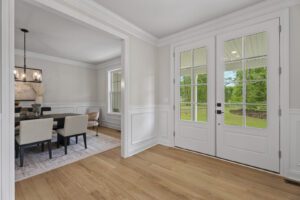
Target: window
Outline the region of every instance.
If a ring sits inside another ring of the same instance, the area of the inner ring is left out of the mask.
[[[180,56],[180,119],[184,121],[207,122],[207,47],[203,47],[182,52]]]
[[[109,94],[108,92],[109,98],[109,105],[108,109],[109,113],[120,113],[121,111],[121,83],[122,73],[121,69],[116,69],[118,70],[113,70],[108,72],[108,88]]]

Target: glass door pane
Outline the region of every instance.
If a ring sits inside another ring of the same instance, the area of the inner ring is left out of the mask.
[[[225,98],[224,121],[224,125],[234,126],[260,128],[267,128],[267,46],[268,48],[267,35],[265,32],[245,36],[224,42],[224,60],[225,64],[224,77],[224,100]]]
[[[207,50],[206,46],[201,48],[197,48],[182,52],[181,51],[180,58],[180,112],[180,119],[184,121],[207,122]]]

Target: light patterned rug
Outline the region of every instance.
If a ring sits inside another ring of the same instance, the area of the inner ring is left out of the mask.
[[[47,145],[45,145],[45,151],[41,153],[41,148],[36,146],[26,148],[24,155],[24,166],[19,168],[19,159],[15,159],[15,176],[16,182],[51,170],[71,163],[82,159],[95,154],[103,152],[116,147],[120,146],[120,140],[100,133],[97,137],[94,131],[89,130],[87,136],[87,149],[84,148],[83,137],[81,136],[78,137],[78,144],[75,144],[75,138],[71,138],[70,144],[68,147],[68,153],[66,156],[64,153],[64,147],[56,148],[56,142],[53,146],[52,151],[53,157],[50,161],[48,152]],[[57,141],[55,134],[53,137],[53,142]]]

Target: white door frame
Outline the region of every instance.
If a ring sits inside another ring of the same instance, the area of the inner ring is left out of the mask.
[[[0,200],[11,200],[15,199],[15,173],[14,138],[14,80],[13,75],[15,50],[14,47],[14,18],[15,12],[14,7],[15,3],[14,0],[1,0],[1,15],[2,25],[1,39],[2,43],[1,60],[2,60],[1,89],[2,94],[1,98],[2,114],[0,111],[0,118],[1,122],[0,127],[0,175]],[[54,1],[36,0],[24,0],[27,2],[56,12],[80,23],[82,23],[107,32],[118,37],[123,40],[122,49],[122,66],[123,72],[121,97],[122,95],[122,105],[121,144],[121,156],[125,158],[129,156],[128,149],[129,140],[128,131],[128,123],[129,116],[128,112],[129,98],[129,87],[127,87],[129,80],[129,36],[106,24],[88,17],[85,13],[82,13],[62,1],[59,3]]]
[[[226,19],[224,23],[232,25],[220,28],[221,21],[217,21],[210,23],[202,28],[200,34],[199,32],[196,36],[190,32],[186,33],[187,37],[184,36],[184,34],[180,36],[181,41],[174,43],[170,44],[170,73],[171,75],[169,84],[170,86],[170,105],[169,109],[171,118],[172,118],[170,127],[173,127],[170,131],[171,133],[175,132],[175,113],[174,109],[175,101],[175,89],[174,85],[175,71],[175,48],[182,45],[198,41],[208,37],[215,37],[219,34],[241,28],[253,25],[277,18],[279,18],[281,27],[280,42],[280,65],[281,69],[280,84],[280,105],[281,109],[280,126],[280,149],[281,153],[280,166],[280,175],[285,177],[287,175],[289,164],[289,106],[290,108],[289,99],[289,37],[289,6],[292,6],[288,4],[278,10],[272,11],[266,10],[263,15],[258,15],[250,19],[246,19],[241,12],[239,16],[235,16],[231,19]],[[170,146],[175,146],[174,139],[174,135],[172,135],[169,142]],[[236,24],[236,19],[240,17],[241,20]],[[262,12],[259,9],[258,13]],[[192,37],[189,35],[193,35]]]

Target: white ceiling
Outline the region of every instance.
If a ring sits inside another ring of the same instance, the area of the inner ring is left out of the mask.
[[[15,47],[18,49],[23,49],[23,34],[18,28],[26,28],[30,31],[27,35],[27,49],[32,52],[78,61],[85,62],[91,64],[96,64],[121,55],[121,40],[114,36],[103,31],[94,29],[70,20],[64,17],[43,9],[24,2],[21,0],[16,0],[16,10],[15,23],[16,27],[15,32]]]
[[[264,0],[93,0],[132,23],[155,36],[161,38],[183,30],[202,23],[222,16],[262,1]]]

